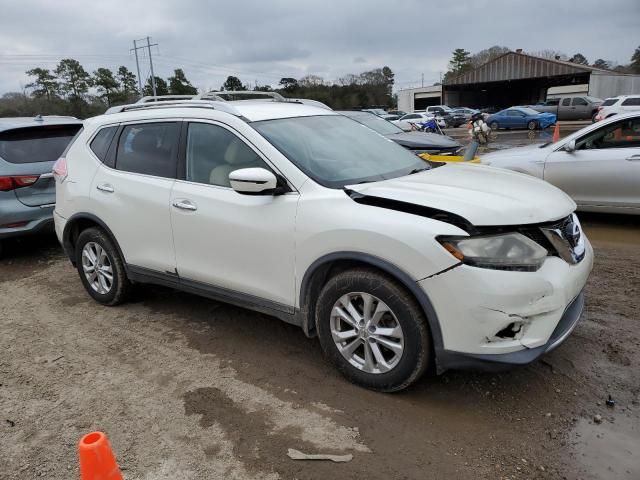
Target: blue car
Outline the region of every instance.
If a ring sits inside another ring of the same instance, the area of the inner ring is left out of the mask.
[[[530,129],[528,130],[544,129],[556,123],[556,115],[548,112],[542,113],[527,107],[511,107],[489,116],[486,121],[492,130],[496,130],[500,128],[509,129]]]

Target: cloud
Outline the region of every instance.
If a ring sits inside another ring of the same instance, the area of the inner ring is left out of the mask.
[[[102,66],[114,69],[123,64],[135,71],[135,60],[130,51],[134,39],[150,36],[160,45],[152,49],[156,74],[167,78],[174,68],[182,68],[193,84],[201,88],[218,87],[228,75],[235,74],[245,83],[276,84],[281,77],[317,74],[329,80],[386,64],[395,72],[397,88],[420,85],[422,73],[428,85],[445,73],[453,48],[461,47],[473,52],[496,44],[532,51],[551,49],[572,53],[580,52],[592,61],[599,57],[626,64],[638,44],[637,27],[640,20],[640,3],[636,0],[610,0],[604,4],[599,0],[582,0],[578,6],[573,0],[540,0],[526,3],[507,0],[463,0],[453,3],[437,3],[418,0],[356,0],[332,3],[325,0],[287,1],[203,2],[192,0],[155,0],[151,3],[120,0],[87,3],[79,0],[23,0],[19,2],[4,2],[0,19],[0,92],[15,91],[28,81],[24,71],[42,65],[51,68],[62,58],[75,57],[91,72]],[[146,53],[140,60],[143,78],[150,74]],[[616,25],[600,35],[603,25]]]

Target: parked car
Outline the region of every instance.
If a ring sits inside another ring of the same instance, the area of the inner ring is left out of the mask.
[[[594,121],[599,121],[617,114],[631,112],[640,110],[640,95],[623,95],[606,99],[600,106],[595,116]]]
[[[460,115],[464,118],[464,123],[466,123],[470,121],[473,114],[480,113],[480,112],[481,111],[465,107],[457,107],[452,109],[455,114]]]
[[[389,120],[403,130],[407,132],[414,130],[414,125],[418,123],[423,123],[434,118],[436,118],[439,128],[445,128],[446,124],[445,120],[441,117],[430,114],[423,112],[416,112],[405,115],[397,120]]]
[[[350,118],[368,127],[411,151],[415,154],[457,154],[461,147],[461,144],[452,138],[444,135],[416,131],[406,132],[394,124],[368,112],[348,111],[337,112]]]
[[[539,112],[545,112],[555,114],[558,120],[569,120],[594,119],[599,107],[604,100],[586,95],[583,96],[566,96],[553,98],[531,107],[533,109]]]
[[[361,110],[364,112],[368,112],[376,115],[386,120],[396,120],[399,118],[398,115],[391,114],[382,109],[365,109]]]
[[[0,118],[0,254],[2,250],[2,241],[8,238],[40,232],[53,227],[52,211],[55,200],[55,184],[51,171],[54,161],[58,159],[70,141],[82,126],[81,121],[71,117],[39,116],[35,117]]]
[[[447,127],[457,127],[465,123],[465,119],[464,115],[456,112],[450,107],[446,105],[436,105],[434,106],[428,106],[426,109],[426,113],[427,113],[442,117],[445,120]]]
[[[497,130],[501,128],[508,129],[530,129],[528,130],[544,129],[556,123],[556,116],[551,113],[541,113],[527,107],[512,107],[498,112],[489,116],[486,120],[492,130]]]
[[[400,110],[392,110],[387,112],[389,113],[387,114],[396,116],[399,118],[407,114],[408,113]]]
[[[640,214],[640,111],[629,114],[620,114],[584,128],[554,143],[510,149],[488,154],[481,158],[481,163],[529,174],[545,180],[566,192],[577,204],[579,210],[618,213]]]
[[[279,102],[202,102],[123,106],[121,112],[92,118],[56,165],[56,231],[88,294],[104,306],[125,302],[134,282],[164,285],[264,312],[301,327],[308,336],[317,336],[327,358],[352,382],[379,391],[397,391],[416,381],[430,367],[441,372],[449,368],[487,368],[528,363],[557,346],[571,333],[584,307],[583,289],[592,266],[593,251],[573,213],[575,205],[564,193],[549,184],[525,175],[480,166],[448,164],[434,168],[392,141],[340,114],[313,106]]]

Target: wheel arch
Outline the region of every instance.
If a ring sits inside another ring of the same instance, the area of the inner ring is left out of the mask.
[[[313,292],[318,292],[330,277],[347,269],[359,267],[366,267],[375,269],[401,283],[417,301],[424,313],[430,330],[436,359],[438,352],[443,351],[443,340],[438,318],[432,303],[427,295],[413,278],[396,265],[381,258],[373,255],[360,252],[345,251],[331,253],[317,259],[308,267],[303,276],[300,285],[299,299],[300,311],[302,315],[301,325],[306,335],[310,337],[315,336],[315,330],[314,317],[316,296],[312,295]]]
[[[75,250],[75,243],[80,233],[88,228],[95,227],[102,229],[109,238],[117,250],[125,265],[126,265],[125,257],[112,231],[103,220],[91,213],[81,212],[73,215],[66,221],[62,237],[62,241],[63,247],[72,264],[76,265]]]

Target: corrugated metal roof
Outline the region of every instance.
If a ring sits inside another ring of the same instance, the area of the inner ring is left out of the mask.
[[[444,85],[453,85],[483,83],[541,77],[547,77],[597,72],[606,72],[610,74],[616,74],[613,72],[593,67],[559,60],[543,58],[516,52],[508,52],[470,71],[464,73],[446,81]]]

